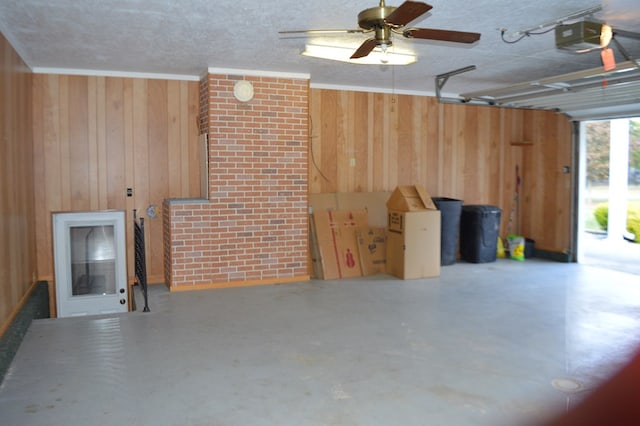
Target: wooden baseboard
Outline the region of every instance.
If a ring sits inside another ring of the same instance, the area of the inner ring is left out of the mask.
[[[18,303],[11,312],[5,321],[0,327],[0,338],[3,336],[10,326],[32,293],[39,281],[36,281],[31,284],[27,290],[21,298]]]
[[[164,275],[150,275],[147,277],[147,281],[148,285],[151,285],[160,284],[164,283],[165,279]]]
[[[568,263],[572,263],[572,257],[570,253],[558,252],[535,248],[534,253],[534,257],[542,258],[559,262]]]
[[[163,284],[165,280],[163,275],[150,275],[148,276],[147,277],[147,284],[150,285]],[[128,281],[129,285],[133,285],[137,282],[136,278],[132,276],[128,276]]]
[[[244,287],[265,285],[284,284],[309,281],[311,277],[308,275],[301,276],[258,280],[239,281],[215,283],[201,283],[190,285],[172,286],[168,286],[170,292],[195,291],[200,290],[216,289],[240,287]]]

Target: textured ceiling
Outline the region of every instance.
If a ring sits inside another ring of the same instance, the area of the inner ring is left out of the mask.
[[[403,92],[435,92],[435,75],[476,64],[477,70],[451,77],[442,91],[448,95],[483,90],[601,66],[599,52],[577,55],[555,49],[554,33],[525,37],[514,45],[501,41],[499,28],[504,28],[509,38],[517,32],[550,22],[577,11],[600,5],[603,9],[593,17],[606,21],[616,28],[640,33],[640,2],[636,0],[539,0],[535,1],[493,0],[428,0],[433,8],[427,16],[415,22],[411,26],[478,32],[483,35],[479,42],[469,45],[421,40],[394,40],[395,48],[413,51],[418,55],[418,62],[408,66],[356,65],[300,56],[307,39],[303,37],[284,38],[278,34],[279,30],[357,28],[357,12],[377,5],[378,0],[331,0],[308,2],[297,0],[281,0],[274,2],[249,0],[0,0],[0,30],[34,71],[62,72],[66,69],[93,72],[155,73],[197,77],[210,68],[270,71],[310,74],[312,85],[321,87],[325,85],[370,88]],[[363,35],[323,37],[321,42],[356,47],[367,37]],[[635,59],[640,55],[640,39],[618,38]],[[387,0],[387,6],[398,6],[403,0]],[[624,61],[623,56],[616,50],[617,61]]]

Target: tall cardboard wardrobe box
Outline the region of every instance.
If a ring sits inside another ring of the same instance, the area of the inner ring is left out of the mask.
[[[409,279],[435,277],[440,276],[440,257],[441,219],[440,212],[436,207],[426,189],[420,185],[398,186],[387,201],[388,217],[387,252],[387,272],[402,279]]]

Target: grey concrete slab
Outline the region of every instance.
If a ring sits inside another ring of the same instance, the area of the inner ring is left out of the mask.
[[[0,417],[3,425],[272,425],[493,425],[534,424],[575,404],[622,365],[640,345],[640,276],[575,264],[562,264],[535,259],[519,262],[503,259],[487,264],[460,263],[443,268],[440,278],[402,281],[386,275],[341,281],[315,281],[291,284],[170,294],[163,286],[151,286],[150,313],[137,312],[112,316],[40,320],[33,322],[0,389]],[[553,383],[576,384],[575,390],[564,392],[554,388]]]

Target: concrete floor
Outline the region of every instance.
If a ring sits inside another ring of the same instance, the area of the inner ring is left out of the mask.
[[[0,422],[4,425],[246,425],[533,425],[574,405],[624,363],[640,345],[640,276],[593,267],[532,259],[522,262],[503,260],[487,264],[460,263],[443,268],[440,279],[402,281],[388,276],[338,281],[313,281],[305,283],[169,294],[163,286],[152,286],[151,313],[136,312],[114,316],[39,320],[33,323],[0,389]]]
[[[582,258],[579,262],[592,266],[596,266],[619,271],[640,275],[640,243],[634,243],[626,241],[622,238],[614,239],[609,239],[604,235],[584,233],[581,242],[583,250]]]

